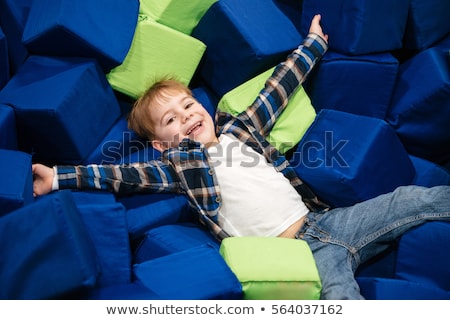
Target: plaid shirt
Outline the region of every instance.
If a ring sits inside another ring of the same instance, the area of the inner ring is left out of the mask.
[[[58,166],[57,171],[60,190],[68,188],[110,190],[120,195],[141,192],[159,193],[163,192],[182,193],[188,196],[190,205],[198,212],[200,221],[208,227],[218,240],[230,236],[218,224],[218,213],[221,203],[220,188],[206,148],[202,144],[185,138],[177,148],[172,148],[163,152],[161,159],[127,165]],[[236,116],[218,110],[216,114],[216,135],[231,134],[264,156],[273,165],[276,170],[282,172],[301,196],[303,200],[310,210],[315,211],[327,208],[300,179],[284,156],[266,140],[277,119],[287,104],[289,97],[304,80],[314,65],[328,49],[327,44],[317,34],[309,34],[300,46],[289,55],[285,61],[277,66],[272,75],[266,82],[265,87],[247,110]]]

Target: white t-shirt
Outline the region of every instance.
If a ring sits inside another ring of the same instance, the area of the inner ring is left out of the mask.
[[[216,172],[222,200],[222,205],[219,211],[219,224],[225,231],[234,236],[277,236],[299,219],[309,212],[301,197],[282,173],[275,170],[272,164],[268,163],[264,156],[258,153],[231,135],[221,135],[219,139],[220,143],[208,148],[208,152],[211,158],[211,165]]]

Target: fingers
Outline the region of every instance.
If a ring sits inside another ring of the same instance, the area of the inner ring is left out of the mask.
[[[321,14],[316,14],[312,19],[311,25],[310,28],[310,32],[315,33],[322,37],[327,43],[328,41],[328,35],[323,33],[323,31],[320,23],[322,16],[321,18]]]
[[[313,23],[316,24],[320,24],[321,16],[320,14],[316,14],[313,18],[312,21],[312,25]]]

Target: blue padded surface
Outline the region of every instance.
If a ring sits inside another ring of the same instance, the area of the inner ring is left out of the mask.
[[[360,265],[355,274],[355,277],[365,277],[388,278],[395,278],[395,272],[397,257],[397,246],[398,245],[394,244],[383,252],[362,264]]]
[[[324,32],[329,35],[330,43],[330,49],[341,53],[353,55],[366,54],[396,50],[401,48],[403,37],[406,27],[409,4],[410,0],[398,0],[394,1],[388,0],[303,0],[302,17],[302,34],[306,33],[309,27],[312,17],[319,12],[322,16],[322,24]]]
[[[296,0],[273,0],[274,4],[289,18],[296,28],[298,32],[301,32],[302,6],[302,4],[303,0],[302,1]]]
[[[350,205],[392,191],[398,186],[410,184],[414,176],[414,169],[408,155],[394,131],[383,120],[332,110],[323,109],[319,113],[314,122],[305,134],[297,148],[291,163],[301,178],[315,191],[319,198],[333,206],[337,207]]]
[[[157,294],[138,282],[131,282],[127,284],[116,285],[102,288],[96,288],[92,290],[86,294],[80,297],[80,298],[84,300],[88,299],[93,300],[156,300],[161,299]]]
[[[98,273],[97,261],[92,243],[73,200],[70,191],[61,191],[40,198],[34,203],[24,207],[0,218],[0,233],[2,237],[0,244],[0,252],[2,252],[2,259],[0,265],[0,299],[54,299],[81,289],[91,288],[95,285]]]
[[[148,230],[162,225],[176,223],[185,220],[190,214],[190,207],[186,196],[182,195],[164,194],[151,194],[149,195],[136,195],[119,199],[119,200],[124,202],[125,207],[127,207],[128,231],[132,239],[143,237]]]
[[[450,61],[447,53],[438,48],[432,48],[423,51],[401,65],[399,69],[399,75],[393,95],[391,107],[386,118],[388,122],[396,131],[409,153],[416,156],[438,163],[450,161]]]
[[[189,300],[242,299],[242,287],[240,283],[217,250],[207,245],[203,245],[159,258],[147,261],[134,266],[134,274],[137,280],[164,299],[175,300],[182,299]]]
[[[203,61],[199,67],[200,76],[219,98],[235,87],[266,70],[285,59],[286,55],[299,45],[302,38],[292,23],[271,0],[222,0],[213,4],[203,16],[191,35],[199,39],[207,45]]]
[[[120,116],[120,108],[112,90],[98,65],[94,60],[81,58],[58,58],[39,56],[31,56],[17,73],[0,92],[0,103],[11,105],[15,111],[20,149],[33,154],[35,160],[43,162],[55,162],[59,164],[72,163],[78,163],[90,153],[106,134]]]
[[[129,159],[131,154],[142,151],[145,147],[150,145],[150,143],[138,137],[134,132],[129,129],[126,117],[121,116],[113,126],[103,139],[90,155],[83,160],[83,164],[90,164],[94,163],[99,164],[105,164],[122,163]]]
[[[192,88],[192,93],[195,99],[197,99],[199,103],[201,103],[211,116],[214,121],[215,119],[215,115],[217,107],[219,101],[213,93],[205,86],[200,86],[193,89]]]
[[[123,62],[131,45],[137,23],[139,4],[139,0],[98,0],[94,1],[88,0],[66,1],[34,0],[23,33],[23,42],[31,53],[40,55],[59,56],[72,56],[96,58],[106,73]]]
[[[409,231],[402,236],[399,243],[396,273],[397,277],[406,280],[426,284],[430,286],[440,288],[446,291],[450,291],[450,222],[432,221],[424,224]]]
[[[323,109],[332,109],[367,116],[384,119],[390,104],[393,91],[395,86],[399,65],[398,60],[389,53],[384,53],[368,55],[350,56],[328,51],[324,56],[305,84],[304,87],[311,99],[313,105],[317,112]]]
[[[441,49],[446,53],[444,54],[449,54],[449,58],[450,56],[450,32],[448,35],[441,40],[437,42],[437,43],[433,46]]]
[[[7,47],[7,42],[6,37],[0,25],[0,91],[9,79],[10,74],[9,65],[9,59]]]
[[[33,193],[32,171],[31,169],[32,163],[30,155],[19,151],[9,150],[4,150],[0,149],[0,176],[2,177],[0,181],[0,216],[4,215],[14,210],[30,204],[34,202]]]
[[[450,21],[449,17],[450,9],[450,1],[446,0],[429,0],[425,1],[419,0],[411,0],[410,3],[409,13],[406,30],[405,29],[404,47],[418,51],[427,49],[450,33]]]
[[[430,187],[441,185],[450,185],[450,172],[449,172],[441,166],[437,164],[430,161],[413,156],[409,156],[415,169],[416,174],[412,184],[421,186]]]
[[[356,278],[360,286],[361,292],[364,297],[369,300],[446,300],[450,299],[450,293],[435,287],[429,286],[425,284],[412,282],[399,279],[373,278],[367,277]]]
[[[124,206],[116,201],[114,196],[110,193],[96,192],[73,192],[73,197],[80,214],[81,219],[86,226],[86,230],[91,238],[97,254],[100,267],[100,272],[97,283],[97,287],[103,287],[120,284],[124,284],[130,282],[131,278],[131,256],[130,245],[127,226],[126,211]]]
[[[164,225],[150,230],[146,233],[144,238],[137,249],[134,254],[134,262],[139,263],[164,256],[170,254],[189,249],[200,245],[207,244],[219,250],[220,245],[218,241],[213,237],[211,233],[197,224],[193,223],[179,223],[181,224],[168,225]]]
[[[2,0],[0,14],[0,19],[2,28],[7,40],[10,66],[9,64],[11,74],[15,74],[16,72],[24,62],[29,55],[28,51],[22,42],[22,36],[28,16],[29,11],[33,0]]]
[[[0,104],[0,149],[6,149],[17,150],[18,148],[17,136],[15,115],[13,110],[10,106]]]

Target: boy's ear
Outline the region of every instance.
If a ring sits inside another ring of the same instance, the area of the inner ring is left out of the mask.
[[[164,151],[167,149],[167,145],[166,147],[160,140],[152,140],[151,143],[152,143],[152,147],[162,153]]]

